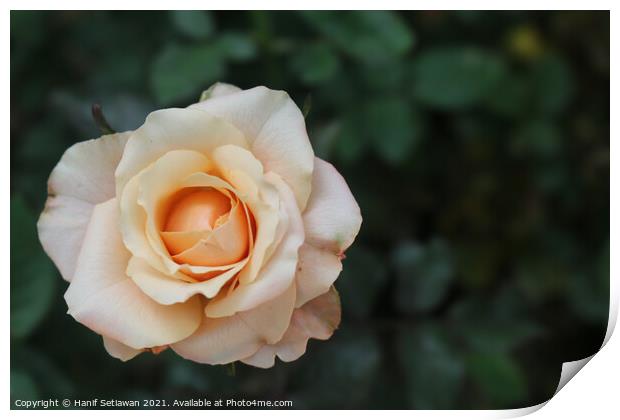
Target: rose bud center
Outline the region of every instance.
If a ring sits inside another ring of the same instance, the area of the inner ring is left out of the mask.
[[[217,219],[229,212],[231,207],[230,199],[220,192],[214,189],[209,188],[191,193],[182,198],[172,205],[167,218],[165,227],[165,231],[172,232],[198,231],[203,230],[209,230],[214,229]]]
[[[166,216],[161,235],[165,245],[173,260],[180,264],[188,264],[196,266],[222,266],[238,262],[247,255],[249,247],[249,224],[245,206],[234,194],[207,187],[205,188],[184,190],[173,196]]]

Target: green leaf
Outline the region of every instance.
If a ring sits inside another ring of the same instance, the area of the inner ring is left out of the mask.
[[[516,283],[520,289],[531,301],[541,303],[549,299],[555,298],[564,294],[567,285],[567,281],[570,277],[573,269],[569,267],[564,263],[553,256],[547,255],[534,255],[523,258],[522,259],[516,269],[515,277]]]
[[[361,158],[368,146],[368,143],[360,131],[359,115],[348,115],[344,120],[339,127],[333,143],[333,151],[336,158],[346,163],[354,163]]]
[[[478,352],[491,352],[504,353],[523,348],[529,344],[532,339],[538,337],[545,332],[545,328],[534,320],[528,310],[528,304],[523,294],[518,291],[514,285],[509,285],[492,294],[485,296],[472,294],[457,301],[449,307],[448,317],[450,328],[467,350]]]
[[[156,58],[151,69],[151,86],[158,102],[163,105],[167,105],[184,98],[190,98],[202,90],[204,86],[214,83],[224,75],[225,65],[219,49],[211,45],[191,46],[179,46],[171,43],[163,49]]]
[[[526,157],[532,157],[551,158],[557,156],[561,150],[562,146],[562,139],[559,131],[555,124],[549,121],[541,120],[534,120],[526,123],[518,130],[511,144],[510,150],[515,156]]]
[[[302,82],[308,85],[317,85],[332,78],[340,70],[340,62],[338,57],[328,45],[323,43],[316,43],[303,46],[296,52],[292,59],[291,64],[292,71],[300,78]]]
[[[369,103],[364,111],[364,125],[370,143],[381,158],[388,163],[397,164],[407,160],[422,140],[423,124],[421,115],[405,100],[398,98],[376,99]]]
[[[493,408],[501,409],[512,408],[516,408],[515,405],[527,396],[527,384],[524,376],[519,366],[509,356],[499,353],[494,354],[476,353],[467,358],[467,369],[473,380],[480,390],[489,400],[493,404]]]
[[[331,121],[324,124],[315,124],[309,127],[309,136],[312,140],[313,148],[316,156],[328,161],[333,159],[333,154],[337,137],[340,133],[342,124],[337,120],[335,121]]]
[[[45,26],[47,22],[46,21],[43,14],[39,11],[25,10],[10,10],[11,43],[17,43],[20,49],[32,49],[45,40],[45,36],[46,30]]]
[[[568,280],[567,300],[574,312],[582,319],[590,323],[599,325],[604,324],[608,321],[609,314],[610,280],[610,254],[609,241],[602,248],[599,255],[593,262],[593,266],[590,271],[579,272],[577,271],[572,273]]]
[[[49,118],[43,118],[31,126],[20,142],[16,145],[20,152],[20,155],[28,162],[39,167],[43,166],[47,171],[51,171],[66,148],[66,145],[60,139],[64,133],[61,120]]]
[[[393,261],[395,267],[397,284],[395,298],[396,307],[406,313],[412,313],[430,311],[440,303],[447,293],[454,279],[453,261],[451,252],[446,243],[439,239],[434,239],[426,246],[416,243],[402,243],[394,250]]]
[[[56,278],[54,269],[50,261],[43,252],[39,243],[36,231],[36,219],[21,197],[17,196],[11,199],[11,224],[10,287],[11,315],[10,324],[12,337],[23,338],[27,336],[36,328],[47,312],[52,301]]]
[[[499,94],[491,94],[486,96],[485,103],[490,110],[503,117],[516,118],[522,115],[528,111],[530,89],[531,87],[524,78],[513,74],[505,73],[499,79],[496,86],[496,91]]]
[[[454,407],[458,396],[462,389],[464,378],[464,362],[446,336],[442,334],[439,327],[432,325],[426,325],[412,331],[408,330],[401,331],[398,337],[397,344],[398,355],[405,379],[409,403],[413,409],[449,409]]]
[[[169,11],[174,27],[181,33],[191,38],[198,39],[205,39],[214,32],[214,25],[212,17],[210,13],[206,11],[180,10]]]
[[[497,273],[502,261],[501,247],[498,247],[496,241],[469,241],[459,243],[455,248],[457,269],[460,278],[465,286],[470,289],[480,289],[488,286],[497,280]]]
[[[374,92],[380,93],[391,92],[401,94],[403,83],[408,73],[408,69],[406,63],[400,63],[396,65],[392,62],[371,62],[359,67],[356,71],[359,75],[360,81],[365,87]]]
[[[342,261],[344,268],[336,284],[336,286],[340,293],[343,310],[346,314],[356,318],[363,318],[369,315],[373,309],[379,294],[386,283],[387,277],[385,266],[380,257],[367,248],[360,244],[355,244],[346,252],[346,259]]]
[[[574,82],[572,73],[568,65],[561,57],[553,55],[547,55],[540,60],[534,63],[531,73],[531,82],[534,88],[534,109],[544,115],[555,115],[563,111],[568,105],[573,97],[574,89]]]
[[[306,22],[344,52],[359,60],[367,62],[388,60],[400,57],[410,51],[414,43],[414,37],[410,30],[397,13],[389,11],[302,11],[302,16]]]
[[[196,374],[196,371],[191,363],[185,363],[185,360],[179,359],[168,364],[166,372],[166,383],[169,388],[187,388],[201,392],[207,392],[209,389],[209,381],[206,376]]]
[[[44,398],[63,398],[72,396],[75,392],[75,388],[62,371],[49,359],[47,355],[35,349],[29,348],[23,345],[19,345],[11,349],[11,366],[27,372],[36,385],[39,397]]]
[[[414,63],[413,70],[414,84],[413,88],[415,97],[426,105],[440,109],[449,110],[468,107],[476,104],[488,95],[501,78],[505,70],[503,62],[493,54],[476,48],[434,48],[419,55]]]
[[[242,62],[251,60],[256,57],[258,50],[254,40],[246,34],[234,32],[229,32],[223,34],[217,38],[216,46],[222,56],[232,61]]]
[[[20,369],[11,369],[10,376],[10,393],[12,404],[16,399],[25,400],[34,400],[38,399],[39,394],[35,383],[31,376],[26,372]]]

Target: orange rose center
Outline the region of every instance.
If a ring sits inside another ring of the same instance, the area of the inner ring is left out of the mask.
[[[173,260],[180,264],[188,264],[198,266],[221,266],[236,263],[248,255],[252,235],[250,231],[251,223],[246,207],[233,193],[228,194],[207,186],[206,188],[191,188],[180,191],[170,199],[171,203],[162,225],[161,237]]]
[[[165,225],[165,231],[172,232],[178,232],[208,230],[214,229],[217,219],[229,212],[231,207],[230,203],[230,199],[220,192],[214,189],[204,189],[189,194],[184,197],[175,203],[170,210]]]

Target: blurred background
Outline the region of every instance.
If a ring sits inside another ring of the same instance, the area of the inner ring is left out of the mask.
[[[559,379],[562,362],[586,357],[600,348],[607,324],[609,293],[609,12],[598,12],[14,12],[11,23],[11,398],[247,398],[293,400],[295,408],[347,408],[480,409],[525,407],[551,398]],[[67,146],[101,135],[89,114],[92,103],[100,103],[112,127],[119,132],[140,126],[148,112],[163,107],[190,105],[216,80],[248,88],[260,85],[286,90],[307,115],[307,125],[316,155],[331,161],[345,177],[361,207],[364,220],[358,239],[348,252],[337,286],[342,296],[343,323],[329,342],[310,341],[305,357],[264,371],[237,363],[235,367],[196,365],[170,352],[142,355],[126,364],[109,357],[98,337],[67,315],[63,294],[67,285],[41,249],[34,226],[46,198],[46,179]]]

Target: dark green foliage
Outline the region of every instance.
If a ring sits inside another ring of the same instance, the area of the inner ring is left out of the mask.
[[[609,296],[609,12],[318,12],[75,12],[13,12],[11,23],[11,398],[208,398],[293,399],[295,408],[515,408],[541,403],[555,392],[562,362],[587,357],[600,347],[607,323]],[[310,341],[305,357],[264,371],[236,362],[233,376],[227,366],[205,366],[186,361],[167,351],[157,356],[147,353],[125,364],[106,355],[100,338],[67,315],[63,295],[67,286],[39,246],[35,224],[46,198],[46,178],[69,145],[101,135],[91,116],[91,104],[100,103],[111,127],[118,132],[137,128],[149,112],[162,107],[188,107],[216,80],[247,88],[259,85],[286,90],[306,114],[306,123],[316,155],[331,161],[345,177],[362,209],[363,228],[343,263],[344,270],[336,284],[341,294],[344,322],[328,342]]]

